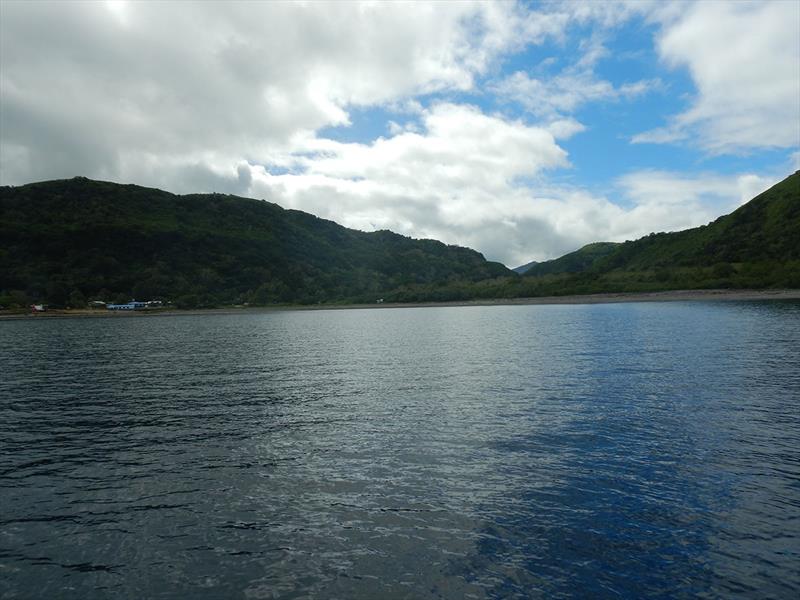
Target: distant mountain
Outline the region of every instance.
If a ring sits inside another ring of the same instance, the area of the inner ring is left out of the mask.
[[[527,272],[532,266],[539,264],[537,261],[532,261],[530,262],[511,269],[515,272],[521,275]]]
[[[610,242],[596,242],[584,246],[580,249],[553,260],[532,264],[524,273],[529,276],[534,276],[557,273],[575,273],[585,271],[593,266],[601,259],[607,256],[616,250],[620,244]]]
[[[76,178],[0,188],[0,294],[6,301],[43,301],[61,305],[78,304],[88,299],[168,299],[187,307],[246,302],[258,304],[293,302],[372,301],[403,286],[477,280],[515,275],[501,264],[487,261],[476,251],[431,240],[416,240],[384,230],[365,234],[300,211],[286,210],[270,202],[217,194],[179,196],[155,189]]]

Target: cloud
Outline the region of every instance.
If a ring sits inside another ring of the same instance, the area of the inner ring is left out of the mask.
[[[378,139],[368,144],[341,143],[315,138],[297,141],[297,151],[279,161],[295,172],[272,175],[268,166],[255,169],[251,193],[361,229],[388,228],[400,232],[485,249],[498,247],[494,258],[508,258],[502,247],[507,240],[507,236],[495,237],[497,229],[512,230],[519,207],[520,189],[519,180],[536,178],[544,171],[568,165],[566,152],[558,146],[553,135],[545,129],[483,113],[477,107],[442,103],[424,112],[421,123],[422,132],[399,131],[392,137]]]
[[[2,141],[0,145],[0,178],[4,184],[79,174],[112,178],[128,176],[123,167],[156,156],[168,164],[181,157],[184,164],[194,164],[200,154],[258,161],[302,131],[314,131],[330,125],[348,125],[350,107],[406,104],[418,95],[473,89],[476,77],[487,71],[503,53],[559,32],[563,17],[526,11],[509,3],[214,3],[178,4],[122,1],[79,3],[57,2],[3,3],[0,24],[0,89]]]
[[[761,148],[792,148],[800,144],[800,2],[699,2],[688,5],[680,14],[673,12],[661,15],[663,28],[656,45],[661,59],[672,68],[686,67],[698,90],[687,110],[673,117],[667,126],[639,134],[632,139],[636,143],[662,143],[693,139],[710,154],[742,153]]]
[[[659,8],[659,4],[663,4],[662,0],[607,0],[600,2],[596,0],[565,0],[558,5],[558,10],[569,14],[570,19],[584,25],[588,23],[596,24],[605,29],[613,28],[621,25],[634,17]]]
[[[494,84],[491,89],[503,99],[517,103],[536,118],[552,122],[575,121],[568,116],[588,103],[630,100],[661,88],[663,84],[658,78],[642,79],[616,86],[611,82],[598,76],[595,70],[596,65],[610,54],[603,42],[603,33],[596,33],[580,43],[580,54],[576,60],[554,75],[548,72],[549,63],[534,65],[532,70],[546,71],[535,77],[525,71],[517,71]],[[577,21],[588,19],[592,14],[602,21],[612,18],[604,11],[597,13],[589,5],[585,14],[579,5],[570,7],[577,11]],[[571,128],[571,135],[579,130]]]
[[[586,103],[600,101],[609,101],[634,98],[661,86],[658,79],[641,80],[616,87],[607,80],[599,79],[591,70],[581,70],[569,69],[553,77],[532,78],[525,72],[517,72],[499,83],[495,88],[496,92],[519,103],[535,115],[547,118],[555,118],[563,114],[572,113]]]
[[[380,138],[371,144],[342,144],[323,142],[323,149],[332,155],[302,160],[310,172],[327,176],[385,178],[400,182],[407,187],[422,190],[439,182],[455,185],[480,178],[484,187],[504,186],[516,178],[533,176],[543,169],[567,165],[566,152],[556,145],[552,135],[546,130],[484,114],[476,107],[443,103],[435,106],[423,115],[424,135],[412,132],[405,132],[388,139]]]
[[[546,129],[557,139],[568,139],[574,135],[583,131],[585,131],[586,127],[575,119],[571,118],[566,118],[548,122]]]
[[[782,177],[745,173],[726,175],[710,173],[688,174],[657,170],[640,170],[618,178],[617,185],[627,199],[634,203],[634,209],[651,212],[658,211],[659,218],[652,221],[662,226],[664,231],[677,230],[709,222],[718,216],[732,211],[779,181]]]

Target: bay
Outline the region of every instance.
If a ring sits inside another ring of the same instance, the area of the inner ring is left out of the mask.
[[[797,302],[678,302],[591,305],[460,307],[301,311],[99,319],[40,319],[0,322],[0,592],[3,598],[690,598],[793,598],[800,590],[800,309]]]

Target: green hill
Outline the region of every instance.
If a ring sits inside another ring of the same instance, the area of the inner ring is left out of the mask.
[[[721,217],[707,225],[679,232],[651,234],[640,239],[619,244],[592,244],[558,259],[537,265],[526,272],[524,276],[563,293],[579,293],[585,291],[643,291],[688,288],[738,287],[746,288],[800,287],[800,170],[756,197],[732,213]],[[544,275],[560,275],[558,281],[542,279]]]
[[[591,244],[557,259],[533,265],[521,277],[472,282],[453,282],[446,285],[422,285],[394,292],[388,299],[397,301],[456,300],[475,298],[505,298],[613,292],[642,292],[687,289],[737,288],[763,289],[768,288],[800,288],[800,170],[733,212],[707,225],[679,232],[651,234],[640,239],[619,244],[605,243]]]
[[[367,233],[347,229],[332,222],[263,201],[216,194],[179,196],[158,190],[79,178],[0,188],[0,306],[42,301],[57,305],[78,305],[88,299],[168,299],[187,307],[249,302],[253,304],[367,301],[384,298],[388,301],[450,300],[612,292],[731,287],[741,288],[800,287],[800,175],[799,171],[731,213],[707,225],[681,232],[652,234],[623,244],[593,243],[558,259],[531,265],[523,277],[471,250],[430,240],[415,240],[386,231]]]
[[[598,261],[616,250],[619,244],[611,242],[596,242],[584,246],[580,249],[553,260],[536,263],[525,271],[525,275],[535,276],[558,273],[575,273],[585,271],[593,266]]]
[[[615,251],[595,262],[588,271],[604,286],[630,284],[659,289],[729,287],[755,288],[778,287],[800,287],[800,170],[730,214],[722,217],[707,225],[679,232],[654,234],[619,245]]]
[[[42,300],[57,305],[79,304],[82,299],[170,299],[186,307],[248,302],[258,304],[295,302],[372,301],[402,286],[478,280],[513,274],[501,264],[487,261],[476,251],[431,240],[416,240],[386,231],[368,233],[356,231],[297,210],[286,210],[269,202],[217,194],[180,196],[154,189],[77,178],[0,188],[0,297],[0,305]]]
[[[591,244],[557,259],[537,264],[526,272],[527,277],[549,274],[586,272],[607,273],[615,270],[636,271],[669,268],[702,268],[723,264],[736,265],[793,261],[800,259],[800,170],[730,214],[721,217],[707,225],[679,232],[651,234],[640,239],[619,244],[609,243]]]
[[[607,272],[615,269],[642,270],[658,268],[709,267],[720,264],[739,265],[762,263],[782,263],[800,260],[800,170],[756,197],[729,215],[723,216],[708,225],[679,232],[654,234],[622,245],[612,254],[596,265],[599,272]]]

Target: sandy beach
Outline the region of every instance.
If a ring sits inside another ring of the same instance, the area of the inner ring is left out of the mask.
[[[800,300],[800,290],[684,290],[638,293],[611,293],[503,299],[491,299],[439,302],[360,304],[287,305],[256,307],[234,307],[207,309],[169,309],[130,311],[113,311],[93,309],[54,309],[39,313],[0,311],[0,320],[55,318],[106,318],[149,317],[183,315],[230,314],[253,313],[293,310],[334,310],[433,307],[531,305],[590,304],[633,302],[719,301]]]

